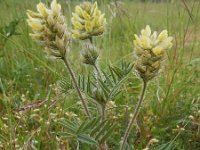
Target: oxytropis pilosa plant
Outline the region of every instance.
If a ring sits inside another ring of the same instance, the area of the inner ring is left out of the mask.
[[[168,37],[168,34],[167,30],[163,30],[159,35],[156,31],[152,33],[152,32],[149,26],[147,25],[145,29],[141,30],[141,35],[137,36],[138,35],[135,35],[134,46],[134,56],[136,57],[136,61],[134,66],[136,73],[143,83],[143,85],[141,93],[139,100],[132,117],[129,122],[128,127],[127,127],[123,138],[122,141],[120,149],[123,150],[125,149],[127,139],[130,133],[131,129],[132,126],[137,117],[144,98],[148,82],[155,77],[156,77],[163,66],[163,62],[165,59],[167,50],[172,47],[172,42],[173,38],[172,37]]]
[[[71,37],[67,27],[65,18],[62,13],[60,4],[58,4],[56,0],[53,0],[50,8],[47,8],[44,3],[39,3],[37,6],[38,13],[29,10],[27,11],[28,19],[27,21],[29,25],[32,29],[33,33],[30,34],[31,37],[42,45],[45,49],[48,55],[55,58],[61,59],[64,61],[67,68],[71,77],[75,88],[82,103],[86,113],[89,117],[91,117],[86,103],[78,86],[76,77],[75,76],[71,67],[68,59],[69,49],[69,45]]]
[[[71,22],[72,28],[68,27],[64,16],[61,9],[61,5],[55,0],[52,0],[50,7],[49,7],[42,3],[37,4],[37,13],[30,10],[26,11],[28,17],[27,21],[32,30],[31,37],[42,46],[49,57],[62,60],[64,62],[71,77],[72,82],[86,114],[86,116],[82,116],[74,122],[70,120],[58,122],[67,131],[60,134],[61,137],[70,138],[70,142],[74,141],[78,143],[77,150],[80,142],[90,144],[93,150],[96,147],[102,150],[109,149],[108,137],[112,135],[117,123],[114,119],[108,117],[107,112],[111,112],[112,110],[111,106],[117,107],[114,102],[116,95],[120,93],[119,87],[125,80],[128,75],[132,70],[133,67],[137,76],[141,79],[143,86],[139,100],[132,117],[129,122],[121,142],[120,149],[125,150],[128,136],[129,136],[133,124],[137,117],[144,98],[148,83],[151,80],[157,76],[163,66],[163,63],[166,57],[166,51],[172,47],[172,42],[173,38],[168,36],[167,30],[162,31],[159,35],[157,32],[152,32],[148,25],[142,30],[140,35],[135,35],[134,45],[135,64],[123,62],[121,66],[119,67],[108,65],[108,70],[102,70],[98,60],[101,55],[101,52],[96,43],[103,35],[106,30],[106,19],[104,13],[101,12],[96,2],[83,2],[82,4],[75,6],[75,10],[72,14]],[[92,67],[92,73],[88,75],[78,75],[78,80],[70,64],[69,58],[70,54],[70,46],[74,41],[83,43],[80,53],[82,63],[87,67]],[[96,106],[91,109],[90,110],[91,106]],[[106,109],[109,107],[110,110]]]

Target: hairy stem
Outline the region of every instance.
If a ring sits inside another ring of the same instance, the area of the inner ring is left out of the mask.
[[[103,122],[106,118],[106,102],[99,104],[100,105],[100,109],[101,121]],[[99,68],[96,62],[94,65],[93,65],[97,73],[97,78],[96,76],[97,84],[98,86],[99,84],[98,80],[101,79],[101,73]],[[100,150],[107,150],[107,146],[106,141],[100,145]]]
[[[93,66],[96,72],[96,75],[97,85],[99,85],[98,80],[102,78],[101,73],[101,71],[98,65],[98,60]],[[106,103],[104,104],[100,104],[101,110],[100,109],[101,117],[101,121],[103,122],[106,118]],[[107,150],[107,146],[106,141],[104,143],[100,145],[100,150]],[[89,40],[92,45],[93,43],[93,38],[91,37],[90,36]]]
[[[74,87],[75,88],[80,99],[84,108],[86,114],[90,119],[91,117],[91,115],[90,114],[86,103],[78,86],[78,84],[74,73],[68,60],[66,56],[63,58],[63,60],[68,70],[72,80]]]
[[[102,104],[101,107],[101,115],[102,123],[106,118],[106,104]],[[102,148],[100,149],[104,150],[107,150],[107,145],[106,140],[101,146]]]
[[[97,64],[98,63],[94,64],[94,67],[97,73],[97,79],[100,78],[101,78],[101,72]]]
[[[93,38],[91,37],[90,36],[89,40],[92,45],[93,43]]]
[[[129,135],[133,124],[137,117],[140,110],[141,105],[143,101],[147,85],[147,82],[145,81],[143,81],[143,87],[141,93],[140,98],[137,104],[136,108],[132,117],[130,121],[129,122],[127,127],[123,138],[122,141],[120,148],[120,150],[124,150],[125,148],[125,144],[126,146],[127,139]]]
[[[103,122],[106,118],[106,106],[107,105],[103,104],[99,106],[101,106],[101,118]]]

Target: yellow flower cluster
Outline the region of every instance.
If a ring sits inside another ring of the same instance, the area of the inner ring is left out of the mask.
[[[137,60],[135,64],[135,68],[140,77],[144,80],[147,81],[151,79],[156,76],[159,71],[161,67],[161,64],[165,55],[166,50],[172,47],[172,42],[173,38],[172,37],[168,37],[168,33],[167,30],[162,31],[159,35],[155,31],[152,35],[150,27],[147,24],[146,28],[141,31],[141,35],[139,36],[135,35],[134,46],[134,52],[137,57]]]
[[[58,1],[54,0],[53,0],[50,8],[47,8],[44,3],[39,3],[37,6],[37,11],[39,12],[34,12],[30,10],[27,11],[28,18],[27,20],[28,24],[32,29],[33,33],[30,34],[31,37],[38,42],[42,44],[49,55],[58,58],[63,58],[68,48],[68,46],[70,39],[70,35],[68,31],[67,30],[67,26],[65,22],[65,18],[62,14],[61,9],[61,5],[56,2]]]
[[[84,3],[75,7],[75,13],[72,13],[72,19],[71,19],[73,27],[72,33],[74,38],[75,38],[83,40],[90,38],[93,36],[97,36],[102,34],[105,30],[105,28],[106,20],[104,16],[98,8],[97,2],[96,2],[93,4],[89,2],[84,2]]]
[[[164,52],[166,50],[170,48],[171,48],[172,44],[172,37],[168,37],[168,33],[167,30],[163,30],[158,36],[156,31],[152,34],[151,35],[151,30],[149,26],[147,24],[146,28],[141,31],[141,35],[138,37],[136,34],[135,37],[134,43],[136,54],[140,56],[143,52],[145,50],[151,50],[154,54],[158,56],[158,55],[162,55]]]

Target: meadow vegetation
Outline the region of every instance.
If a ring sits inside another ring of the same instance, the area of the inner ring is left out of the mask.
[[[115,1],[103,0],[98,1],[99,8],[105,15],[107,22],[106,27],[106,31],[100,36],[93,38],[93,42],[97,48],[101,49],[97,67],[101,68],[101,76],[105,77],[106,85],[99,79],[95,79],[98,74],[94,73],[94,67],[83,64],[81,55],[83,50],[84,41],[72,40],[68,56],[72,67],[78,80],[78,85],[87,101],[89,112],[95,117],[90,120],[85,113],[75,89],[73,87],[73,83],[63,61],[59,59],[49,59],[44,53],[44,48],[35,42],[29,35],[31,30],[27,23],[27,9],[35,11],[39,0],[0,0],[0,149],[62,149],[73,150],[78,149],[82,150],[105,149],[115,150],[119,149],[121,141],[130,118],[135,109],[142,86],[142,82],[135,73],[133,66],[136,60],[133,56],[133,47],[134,34],[139,35],[141,30],[150,25],[152,30],[160,32],[166,28],[169,35],[173,37],[173,45],[171,49],[167,50],[167,56],[159,75],[149,82],[142,107],[130,133],[126,147],[127,149],[180,150],[198,150],[200,146],[200,52],[200,1],[196,0],[176,0],[159,2],[132,0]],[[103,121],[99,114],[99,105],[91,97],[84,93],[90,90],[88,84],[91,79],[91,82],[98,80],[98,84],[107,90],[114,89],[114,94],[110,96],[106,105],[106,114],[107,118]],[[79,5],[83,1],[75,0],[56,0],[61,3],[63,14],[66,18],[67,25],[71,30],[72,26],[71,19],[76,5]],[[42,1],[48,5],[52,2],[49,0]],[[110,82],[116,84],[107,84]]]

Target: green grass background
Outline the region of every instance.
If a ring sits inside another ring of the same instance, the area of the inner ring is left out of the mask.
[[[130,139],[134,144],[136,149],[141,149],[145,147],[151,138],[155,138],[160,141],[151,148],[158,149],[156,146],[163,145],[169,142],[173,143],[177,149],[198,150],[200,146],[200,129],[199,125],[200,121],[200,56],[200,1],[194,0],[189,1],[175,0],[171,2],[166,2],[156,3],[149,1],[143,2],[124,0],[116,6],[111,9],[115,11],[116,16],[113,16],[109,8],[110,1],[103,0],[99,2],[101,10],[106,13],[107,23],[107,30],[103,36],[95,38],[95,42],[102,50],[100,58],[100,65],[103,69],[107,69],[108,64],[117,65],[123,60],[130,62],[135,62],[132,55],[134,34],[139,34],[141,29],[148,25],[154,30],[161,31],[166,28],[169,32],[169,35],[174,37],[173,45],[172,49],[168,51],[168,60],[165,61],[165,66],[160,74],[160,76],[150,83],[142,110],[137,121],[141,131],[138,139],[135,134],[136,130],[134,130]],[[37,112],[32,110],[18,114],[7,113],[12,109],[22,107],[27,104],[36,100],[44,100],[49,90],[49,85],[53,85],[53,91],[52,98],[56,93],[56,82],[64,78],[69,81],[70,79],[63,63],[58,60],[50,60],[45,57],[43,49],[29,37],[30,30],[26,22],[26,9],[35,10],[35,7],[39,0],[0,0],[0,27],[7,25],[15,18],[20,18],[20,22],[17,27],[17,31],[21,35],[12,36],[0,50],[1,54],[0,61],[0,76],[1,82],[0,99],[6,106],[0,103],[0,149],[12,149],[22,147],[27,147],[31,150],[38,138],[37,131],[41,123],[43,108]],[[136,78],[133,72],[127,82],[121,88],[124,92],[118,96],[115,100],[117,106],[129,105],[132,111],[136,103],[140,87],[140,81]],[[52,109],[49,113],[56,114],[56,118],[66,117],[65,112],[72,111],[81,117],[82,112],[76,103],[79,100],[74,92],[70,92],[67,96]],[[81,64],[80,57],[81,42],[73,41],[69,55],[76,74],[88,73],[92,70]],[[49,149],[52,145],[56,148],[60,147],[59,143],[54,136],[50,134],[50,127],[45,124],[45,132],[42,138],[43,149]],[[62,4],[62,6],[69,28],[71,28],[70,19],[74,7],[80,1],[69,1],[59,0]],[[115,133],[109,141],[112,145],[111,149],[117,149],[120,139],[119,134]],[[125,112],[119,107],[115,112],[116,116]],[[59,128],[55,128],[54,131],[59,131]],[[123,124],[123,122],[119,122],[119,126]],[[66,141],[62,141],[65,146]],[[188,118],[192,115],[193,119]],[[48,0],[44,1],[48,3]]]

